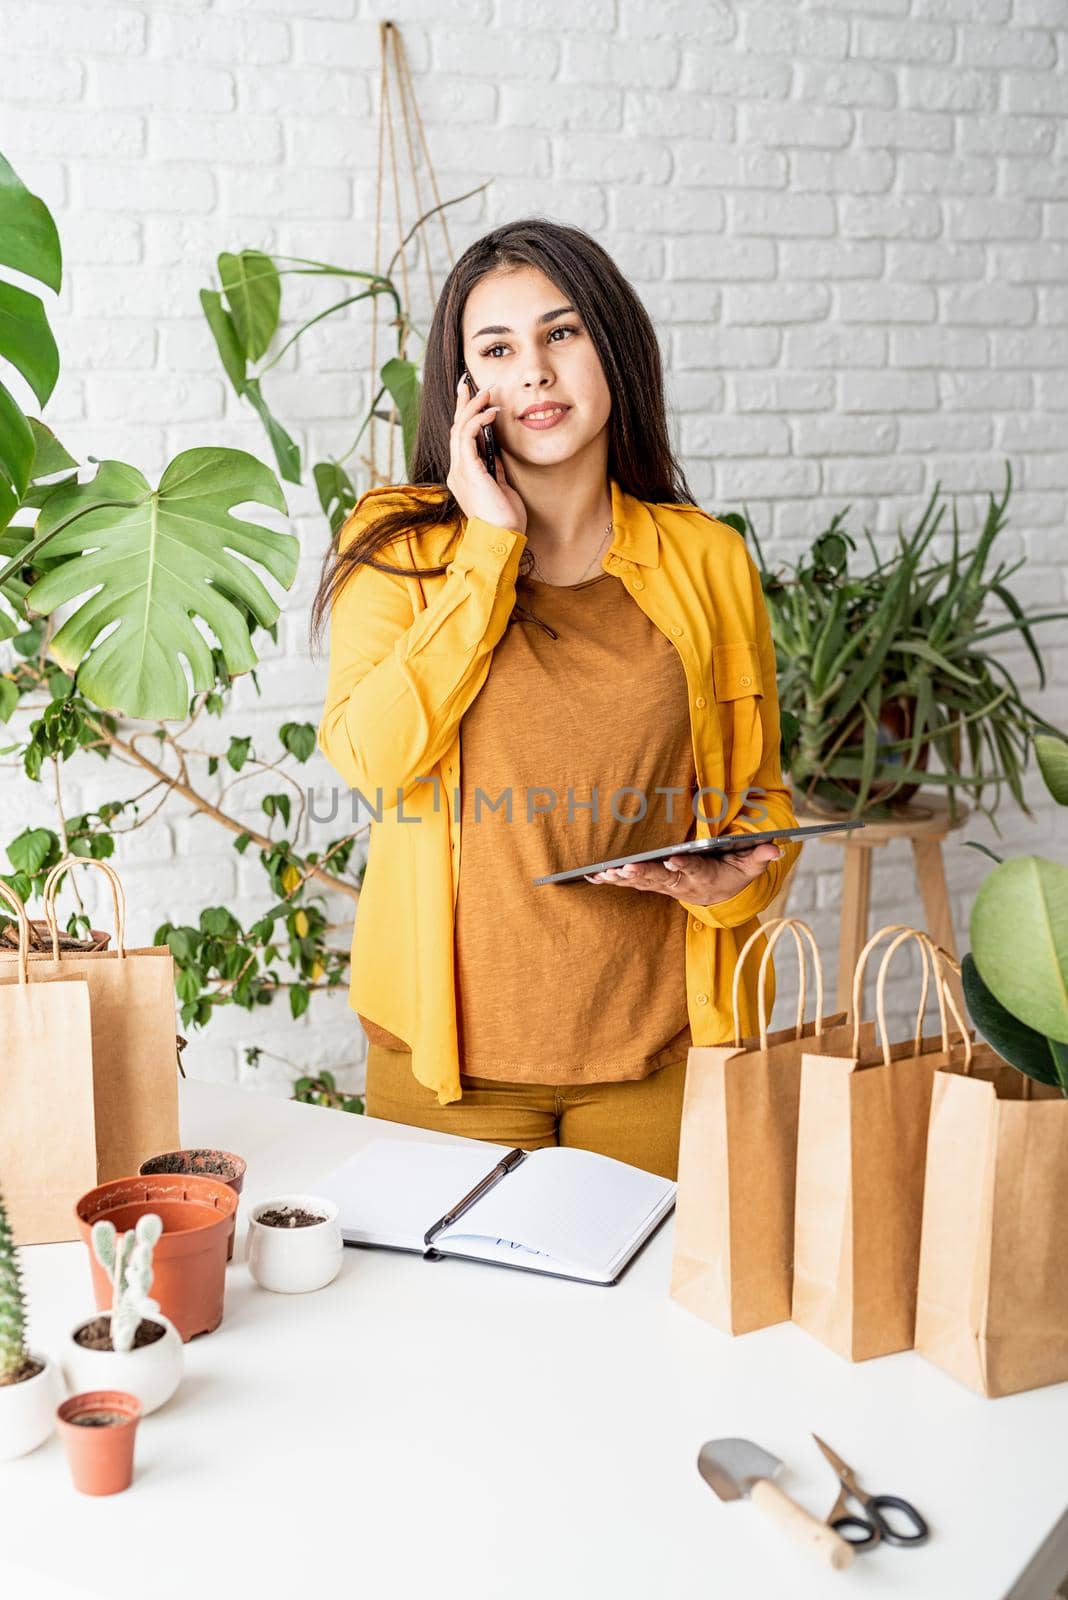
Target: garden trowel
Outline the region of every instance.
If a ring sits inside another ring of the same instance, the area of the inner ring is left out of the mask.
[[[738,1437],[709,1441],[702,1446],[698,1458],[698,1471],[722,1501],[750,1498],[761,1510],[794,1538],[838,1570],[847,1568],[855,1558],[852,1546],[830,1527],[787,1496],[773,1481],[783,1465],[780,1460],[753,1442]]]

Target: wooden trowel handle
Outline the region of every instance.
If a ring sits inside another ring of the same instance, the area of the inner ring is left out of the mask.
[[[843,1570],[851,1565],[855,1555],[852,1545],[827,1524],[814,1516],[790,1498],[770,1480],[762,1479],[753,1484],[749,1497],[762,1511],[795,1539],[838,1570]]]

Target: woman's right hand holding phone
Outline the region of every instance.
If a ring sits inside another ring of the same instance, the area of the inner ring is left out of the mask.
[[[499,447],[497,453],[498,471],[503,482],[493,479],[479,453],[478,434],[483,427],[493,422],[500,408],[489,404],[491,390],[481,390],[472,397],[465,377],[460,377],[454,419],[450,435],[450,469],[445,482],[466,518],[477,517],[492,524],[526,533],[526,508],[520,496],[506,480]]]

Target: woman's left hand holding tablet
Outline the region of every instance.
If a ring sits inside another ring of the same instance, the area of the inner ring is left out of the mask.
[[[636,889],[663,894],[694,905],[711,905],[730,898],[763,873],[770,861],[780,858],[785,852],[773,840],[742,850],[732,851],[717,857],[673,856],[662,862],[633,863],[585,877],[588,882]]]

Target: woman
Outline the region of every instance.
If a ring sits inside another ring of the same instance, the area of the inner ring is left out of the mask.
[[[444,284],[426,346],[422,404],[409,485],[369,490],[339,529],[312,612],[315,631],[331,610],[329,683],[318,735],[321,749],[374,816],[355,934],[350,1001],[369,1035],[366,1100],[369,1115],[528,1148],[574,1144],[674,1177],[688,1047],[732,1036],[731,983],[737,953],[794,864],[801,845],[767,843],[717,859],[679,858],[536,887],[540,875],[703,836],[795,824],[780,768],[774,652],[758,572],[739,533],[697,508],[668,442],[657,336],[638,298],[604,250],[583,231],[535,218],[499,227],[466,250]],[[497,478],[486,469],[477,438],[493,423]],[[747,1034],[756,1022],[748,962],[740,1015]]]

